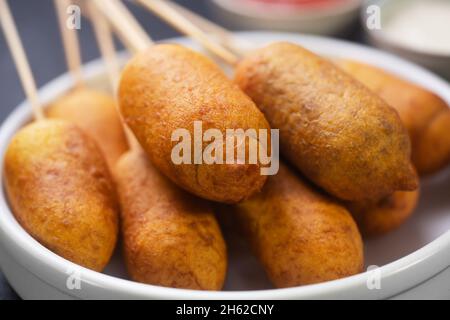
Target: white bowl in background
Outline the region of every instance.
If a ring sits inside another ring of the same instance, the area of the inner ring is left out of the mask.
[[[339,4],[329,5],[319,8],[308,8],[297,6],[293,6],[289,7],[264,3],[257,3],[247,4],[240,0],[211,0],[210,3],[214,14],[220,19],[225,21],[230,25],[242,30],[266,30],[283,31],[307,33],[322,35],[336,35],[345,32],[357,19],[362,0],[344,0]]]
[[[412,1],[419,1],[417,0],[367,0],[361,10],[361,20],[369,39],[372,44],[380,48],[394,53],[423,66],[439,74],[447,79],[450,79],[450,56],[442,53],[434,53],[430,51],[420,50],[408,45],[393,40],[383,29],[383,24],[390,19],[395,14],[406,6],[411,5]],[[373,5],[380,7],[381,21],[381,29],[369,29],[366,22],[367,16],[367,8]],[[450,33],[450,21],[449,23],[447,33]],[[449,39],[450,41],[450,34],[448,34]]]
[[[95,272],[78,266],[53,253],[38,243],[18,224],[9,208],[4,192],[0,192],[0,266],[7,279],[20,296],[28,299],[49,298],[78,299],[289,299],[338,299],[435,298],[450,299],[450,170],[446,170],[435,177],[424,181],[418,211],[401,228],[387,235],[365,242],[366,266],[379,265],[378,273],[364,273],[338,280],[313,285],[284,289],[272,289],[260,267],[241,239],[227,236],[229,249],[229,270],[224,292],[209,292],[166,288],[127,281],[119,249],[104,273]],[[446,82],[422,68],[391,55],[366,47],[342,41],[312,36],[302,36],[286,33],[255,33],[238,33],[240,40],[260,45],[277,40],[289,41],[300,44],[320,54],[361,60],[379,66],[430,89],[437,93],[450,104],[450,87]],[[4,122],[0,129],[0,165],[3,169],[4,153],[11,138],[17,130],[31,119],[30,106],[24,102]],[[72,86],[71,78],[67,74],[55,79],[38,92],[45,104],[65,92]],[[105,86],[105,68],[99,60],[86,65],[84,69],[86,78],[95,86]],[[381,289],[368,289],[367,282],[376,275],[380,276]],[[198,49],[188,39],[172,40]],[[73,276],[80,280],[80,289],[73,285]]]

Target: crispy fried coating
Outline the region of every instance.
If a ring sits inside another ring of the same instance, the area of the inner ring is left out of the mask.
[[[450,109],[446,102],[438,96],[426,89],[398,77],[379,68],[355,61],[345,60],[340,60],[336,62],[340,67],[376,93],[388,103],[397,110],[402,121],[409,133],[412,144],[412,160],[420,175],[432,174],[442,169],[450,163]]]
[[[206,290],[220,290],[224,284],[227,263],[226,248],[219,226],[211,209],[205,201],[192,196],[172,183],[152,166],[143,152],[129,151],[119,161],[116,168],[116,178],[122,209],[122,227],[125,261],[130,275],[134,280],[150,284],[170,287]]]
[[[363,245],[358,229],[349,212],[341,205],[320,193],[299,177],[295,176],[287,167],[281,166],[277,175],[269,177],[261,193],[235,206],[237,220],[243,228],[249,239],[256,254],[274,285],[280,288],[311,284],[345,277],[361,272],[363,267]]]
[[[121,155],[128,150],[128,146],[124,132],[113,97],[101,92],[85,87],[81,87],[73,90],[50,104],[47,110],[47,117],[61,119],[74,123],[95,140],[103,153],[111,170],[113,169],[115,164]]]
[[[5,157],[5,180],[6,190],[13,213],[24,229],[40,243],[57,254],[77,264],[100,272],[109,261],[115,247],[118,231],[118,204],[112,178],[102,154],[95,143],[76,126],[61,120],[45,120],[33,123],[21,129],[10,142]]]
[[[396,229],[404,223],[412,214],[416,208],[419,195],[419,190],[407,192],[396,192],[392,195],[385,198],[375,203],[353,203],[348,205],[349,210],[355,219],[361,232],[364,237],[373,237],[382,235]]]
[[[280,145],[282,154],[308,178],[331,194],[343,200],[380,199],[397,190],[413,190],[417,188],[418,181],[416,173],[410,165],[410,141],[397,113],[380,98],[357,81],[326,60],[295,44],[280,42],[255,51],[242,60],[236,69],[235,81],[256,103],[274,129],[280,129]]]
[[[198,53],[178,45],[164,44],[153,46],[146,51],[134,57],[127,65],[122,75],[119,92],[121,113],[145,150],[154,166],[182,188],[202,198],[221,202],[234,203],[248,197],[261,189],[266,179],[260,172],[260,164],[217,164],[194,164],[194,147],[191,156],[192,164],[176,164],[171,160],[172,149],[179,142],[171,141],[172,133],[178,129],[188,129],[193,143],[194,137],[194,121],[202,121],[203,131],[210,129],[218,129],[224,136],[227,129],[271,129],[263,115],[251,100],[234,84],[225,75],[220,68],[207,58]],[[204,149],[209,143],[203,143]]]

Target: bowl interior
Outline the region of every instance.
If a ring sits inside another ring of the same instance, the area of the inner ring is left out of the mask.
[[[422,190],[418,208],[414,215],[399,229],[385,236],[365,241],[366,267],[373,265],[382,266],[389,264],[391,270],[399,270],[420,260],[419,255],[401,263],[396,260],[405,257],[433,241],[450,229],[450,170],[446,170],[431,178],[425,179],[422,184]],[[291,41],[302,45],[322,55],[328,55],[333,51],[333,56],[338,58],[343,57],[361,60],[377,65],[412,81],[420,84],[433,90],[450,104],[450,89],[447,83],[421,68],[395,57],[370,48],[335,40],[310,36],[301,36],[289,34],[267,33],[241,33],[240,37],[242,41],[250,41],[257,46],[277,40]],[[233,232],[225,231],[229,252],[229,267],[227,279],[224,290],[229,291],[256,290],[272,288],[257,260],[252,255],[245,241]],[[1,162],[3,162],[3,155],[11,135],[23,125],[31,116],[25,104],[5,121],[0,132],[0,136],[6,139],[0,140]],[[108,87],[103,66],[98,60],[86,66],[85,73],[92,86],[104,90]],[[68,75],[57,79],[40,93],[44,101],[47,102],[62,94],[72,84]],[[120,244],[113,258],[104,273],[117,278],[127,279],[126,273],[121,257]],[[10,210],[0,210],[0,222],[8,223],[11,228],[22,229],[15,220]],[[329,282],[337,290],[347,288],[350,282],[349,278]],[[308,290],[313,290],[316,286],[295,287],[297,293],[301,292],[308,297]],[[37,252],[47,250],[28,236],[27,241],[33,241],[33,249]],[[186,39],[176,41],[197,49],[199,48]],[[223,298],[220,293],[211,293],[209,297]],[[109,277],[102,280],[114,283],[114,278]],[[179,297],[186,297],[183,290],[173,290],[181,293]],[[353,281],[365,282],[365,277],[360,277]],[[266,292],[275,292],[280,290],[271,290]],[[3,193],[1,201],[5,201]],[[152,286],[143,286],[150,288],[156,288]]]

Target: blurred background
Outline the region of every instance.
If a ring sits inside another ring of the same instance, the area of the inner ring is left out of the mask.
[[[39,87],[66,71],[66,65],[53,4],[53,0],[8,0],[17,24],[37,82]],[[3,35],[0,31],[0,95],[1,99],[0,120],[4,119],[24,98],[13,62],[4,41]],[[152,37],[156,40],[180,35],[156,17],[140,7],[126,1],[128,6]],[[191,9],[204,16],[222,24],[233,31],[243,28],[232,20],[228,15],[217,13],[223,10],[211,5],[212,0],[176,0],[176,2]],[[82,50],[82,55],[85,62],[97,58],[99,54],[91,26],[87,20],[83,20],[79,34]],[[352,20],[355,24],[342,36],[355,41],[361,41],[361,29],[355,16]],[[271,25],[264,25],[261,29],[271,30]],[[267,0],[263,0],[262,3],[271,2]],[[236,22],[243,19],[236,18]],[[246,2],[241,0],[236,2]]]
[[[385,0],[379,1],[365,0],[176,0],[176,2],[218,23],[231,30],[250,30],[283,31],[324,35],[380,47],[422,64],[446,77],[450,76],[450,0]],[[37,84],[40,87],[66,71],[66,65],[53,4],[53,0],[9,0],[10,5],[31,64]],[[7,115],[25,98],[2,33],[0,33],[0,121],[4,120]],[[160,20],[142,8],[126,1],[128,6],[152,37],[157,40],[180,35]],[[89,21],[83,20],[79,34],[84,62],[99,58],[99,53]],[[0,273],[0,299],[13,299],[17,297]]]

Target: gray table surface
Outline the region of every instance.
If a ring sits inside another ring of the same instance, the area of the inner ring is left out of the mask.
[[[9,0],[10,5],[31,64],[36,81],[39,87],[66,71],[66,66],[52,0]],[[0,121],[2,122],[11,111],[25,98],[2,33],[0,31]],[[152,37],[156,40],[180,35],[158,19],[147,12],[131,4],[129,7]],[[79,33],[82,49],[83,62],[97,58],[99,54],[91,28],[87,21],[82,21],[82,28]],[[209,18],[213,18],[207,4],[207,0],[177,0],[177,2]],[[0,299],[19,299],[0,271]],[[345,38],[352,41],[363,42],[359,25],[355,27]],[[233,30],[233,25],[223,25]]]

